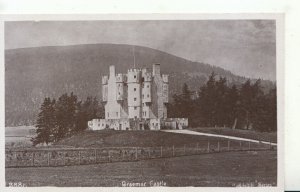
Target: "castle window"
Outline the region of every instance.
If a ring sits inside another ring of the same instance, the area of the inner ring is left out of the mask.
[[[116,116],[118,117],[118,112],[116,112]]]
[[[109,116],[109,111],[107,114],[108,118]]]
[[[136,91],[136,88],[134,88],[134,91]]]
[[[149,85],[147,85],[147,88],[149,88]]]
[[[149,94],[147,96],[149,99]]]
[[[145,112],[145,117],[146,115],[146,110]]]
[[[134,78],[136,78],[136,75],[134,75]]]
[[[142,94],[142,98],[144,99],[144,94]]]
[[[138,109],[136,108],[138,107],[134,107],[134,110]]]
[[[120,95],[120,92],[117,93]]]
[[[138,98],[134,98],[134,101],[138,100],[136,99]]]

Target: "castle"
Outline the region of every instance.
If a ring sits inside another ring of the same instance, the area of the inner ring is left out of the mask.
[[[188,126],[188,118],[167,118],[168,91],[169,87],[168,75],[162,74],[160,72],[160,64],[153,64],[152,72],[147,70],[146,68],[142,69],[133,68],[128,70],[127,74],[116,74],[115,70],[115,66],[109,66],[109,76],[102,76],[102,100],[105,106],[105,119],[94,119],[88,122],[88,126],[90,130],[114,129],[115,130],[149,130],[172,129],[181,129]]]

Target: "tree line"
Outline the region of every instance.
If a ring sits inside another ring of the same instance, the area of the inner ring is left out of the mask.
[[[235,128],[252,129],[259,131],[266,132],[277,131],[277,105],[276,88],[271,89],[268,93],[264,93],[261,84],[261,79],[253,83],[249,80],[239,86],[235,85],[229,86],[226,78],[220,77],[218,80],[213,72],[209,77],[206,83],[195,92],[190,90],[187,84],[184,83],[181,94],[175,94],[173,97],[173,102],[168,105],[168,117],[187,117],[189,120],[189,125],[192,127],[229,127],[235,129]]]
[[[173,94],[173,100],[168,106],[168,117],[184,117],[189,118],[189,127],[224,127],[252,129],[264,132],[277,131],[277,105],[276,88],[271,89],[267,94],[263,92],[260,79],[253,83],[249,80],[239,86],[235,85],[229,86],[226,78],[220,77],[218,80],[213,72],[205,84],[200,87],[198,91],[191,91],[186,83],[183,85],[181,94]],[[104,108],[96,97],[87,97],[85,101],[80,101],[72,92],[69,96],[66,92],[57,99],[45,98],[40,108],[36,123],[36,137],[32,139],[33,145],[44,143],[48,144],[59,141],[63,138],[73,135],[86,129],[88,121],[97,118],[104,118]]]
[[[49,97],[45,98],[40,108],[36,123],[36,137],[31,139],[33,145],[41,144],[45,143],[48,145],[49,143],[56,142],[66,137],[73,135],[86,129],[87,127],[87,121],[97,118],[104,118],[104,111],[103,107],[99,102],[96,97],[87,97],[85,101],[78,100],[77,96],[72,93],[69,95],[66,93],[62,95],[56,100]]]

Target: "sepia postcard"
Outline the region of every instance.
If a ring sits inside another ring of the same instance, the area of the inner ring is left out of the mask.
[[[280,191],[283,186],[283,139],[284,131],[282,118],[283,66],[283,14],[245,14],[125,15],[114,15],[28,15],[8,16],[3,18],[3,50],[5,74],[5,146],[3,146],[5,165],[5,184],[7,188],[18,187],[116,187],[120,189],[144,187],[152,189],[175,187],[191,187],[199,189],[234,190],[253,190]]]

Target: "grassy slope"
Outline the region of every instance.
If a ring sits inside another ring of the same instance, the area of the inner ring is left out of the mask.
[[[151,180],[158,181],[162,180],[167,183],[167,186],[235,186],[239,185],[250,186],[248,185],[256,186],[260,184],[276,185],[277,161],[277,156],[276,151],[262,151],[258,152],[235,152],[203,155],[151,160],[135,162],[128,162],[110,163],[94,165],[48,168],[49,167],[37,168],[6,168],[6,185],[10,182],[22,182],[28,186],[121,186],[121,181],[132,182],[150,182]]]
[[[217,143],[217,141],[221,141],[221,143],[225,144],[227,140],[226,139],[211,137],[194,135],[182,134],[170,133],[158,131],[119,131],[104,130],[100,131],[86,131],[83,133],[59,141],[56,145],[61,146],[87,147],[142,147],[165,146],[182,146],[185,144],[188,146],[193,146],[195,147],[198,142],[200,147],[207,146],[208,140],[212,144]],[[234,144],[233,140],[231,144]]]
[[[232,136],[240,137],[245,138],[258,140],[270,142],[277,142],[277,134],[276,132],[268,133],[259,132],[248,130],[243,130],[237,129],[233,130],[229,128],[194,128],[190,130],[197,131],[207,133],[218,134]]]

